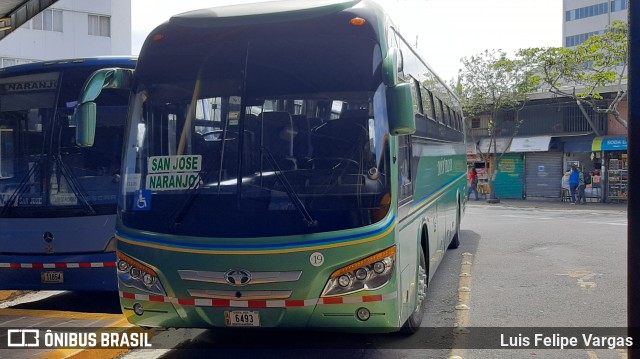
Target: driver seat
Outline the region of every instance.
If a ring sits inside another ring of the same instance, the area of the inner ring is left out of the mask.
[[[294,155],[294,141],[297,134],[297,130],[294,125],[290,113],[283,111],[275,111],[271,112],[264,112],[259,115],[262,125],[262,144],[274,158],[281,170],[296,168],[296,163]]]

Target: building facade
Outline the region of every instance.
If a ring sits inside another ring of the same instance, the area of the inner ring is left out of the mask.
[[[10,34],[0,42],[0,68],[28,62],[69,58],[115,55],[130,55],[132,51],[132,22],[131,0],[60,0],[27,22]]]
[[[563,47],[573,47],[585,41],[591,36],[595,34],[602,34],[613,21],[619,20],[627,22],[628,4],[629,0],[563,0]]]
[[[490,115],[467,119],[468,141],[471,145],[468,149],[468,163],[477,169],[482,180],[490,171],[486,159],[492,156],[501,156],[498,176],[494,182],[497,198],[528,198],[532,197],[559,198],[563,196],[561,181],[563,174],[573,166],[580,168],[585,174],[592,174],[594,181],[585,192],[590,201],[625,201],[627,194],[627,144],[626,129],[616,121],[613,116],[597,112],[585,105],[581,108],[571,98],[561,98],[547,92],[532,94],[529,102],[520,110],[506,110],[498,112],[495,123],[494,136],[490,136],[489,122]],[[600,108],[606,108],[612,94],[602,91],[603,99]],[[627,101],[623,100],[619,106],[622,117],[627,118]]]

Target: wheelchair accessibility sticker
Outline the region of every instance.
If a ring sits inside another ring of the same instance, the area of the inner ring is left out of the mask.
[[[139,190],[134,192],[134,196],[133,211],[143,211],[150,210],[151,202],[152,190]]]

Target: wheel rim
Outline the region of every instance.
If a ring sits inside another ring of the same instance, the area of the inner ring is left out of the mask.
[[[416,308],[417,307],[416,311],[419,311],[422,305],[422,304],[426,297],[427,281],[427,276],[426,269],[421,262],[419,269],[418,278],[417,304]]]

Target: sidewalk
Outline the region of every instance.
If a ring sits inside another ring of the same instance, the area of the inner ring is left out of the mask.
[[[627,212],[627,203],[610,203],[588,202],[585,204],[574,205],[569,202],[563,202],[558,198],[535,198],[519,199],[500,199],[499,203],[492,204],[488,203],[483,199],[476,201],[472,199],[468,201],[468,206],[496,206],[522,208],[532,208],[577,210],[604,211],[610,211]]]

